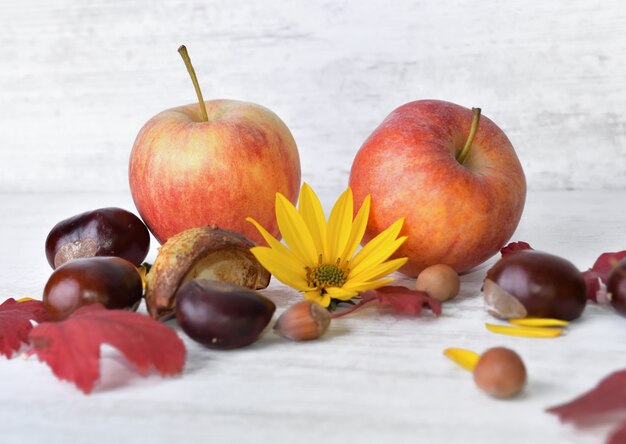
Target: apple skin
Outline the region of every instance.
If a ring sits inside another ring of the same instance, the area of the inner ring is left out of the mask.
[[[279,233],[275,216],[275,195],[279,191],[293,203],[297,199],[301,177],[299,154],[294,140],[287,126],[271,111],[259,105],[231,100],[212,100],[205,102],[209,121],[201,121],[200,104],[192,104],[163,111],[152,118],[143,126],[136,139],[130,156],[129,169],[130,189],[138,212],[157,240],[162,243],[172,236],[188,228],[210,225],[241,232],[256,243],[265,244],[255,227],[245,221],[245,217],[251,216],[277,238]]]
[[[406,219],[401,233],[409,238],[396,252],[395,257],[408,257],[409,261],[400,271],[413,277],[426,267],[442,263],[450,266],[460,273],[470,270],[496,253],[512,236],[520,220],[526,198],[526,184],[524,172],[512,145],[502,130],[486,117],[481,116],[471,149],[463,165],[456,160],[456,154],[461,151],[468,137],[472,120],[472,110],[448,102],[435,100],[422,100],[408,103],[394,110],[367,139],[356,155],[351,169],[350,182],[356,203],[360,203],[370,193],[372,198],[370,215],[364,239],[366,243],[402,216]]]

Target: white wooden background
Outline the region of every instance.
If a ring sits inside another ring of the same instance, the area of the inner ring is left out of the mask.
[[[231,98],[257,102],[274,110],[287,123],[300,147],[304,178],[318,188],[344,188],[354,154],[368,134],[396,106],[415,99],[441,98],[467,106],[478,106],[504,129],[517,149],[532,189],[626,187],[626,33],[626,9],[619,0],[563,0],[547,2],[510,1],[346,0],[299,1],[193,0],[19,0],[0,3],[0,192],[41,191],[122,191],[127,189],[127,160],[135,135],[146,120],[163,109],[194,101],[194,93],[176,49],[182,42],[188,46],[207,98]]]

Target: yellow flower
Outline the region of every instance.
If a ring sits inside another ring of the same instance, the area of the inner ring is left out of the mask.
[[[276,216],[279,228],[285,244],[281,243],[252,218],[247,218],[261,233],[269,247],[255,247],[250,250],[264,267],[283,283],[303,293],[304,297],[325,307],[330,306],[331,300],[347,301],[357,296],[359,292],[375,289],[385,285],[394,279],[385,277],[406,263],[407,258],[388,259],[406,239],[406,235],[398,238],[404,219],[400,219],[356,252],[366,229],[370,208],[370,198],[368,194],[353,221],[353,197],[350,187],[339,197],[326,221],[320,201],[311,188],[306,183],[301,187],[298,210],[279,192],[276,196]]]

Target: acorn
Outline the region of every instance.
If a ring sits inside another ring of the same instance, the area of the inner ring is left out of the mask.
[[[322,336],[328,328],[331,319],[328,310],[316,303],[308,301],[303,301],[293,305],[281,314],[274,327],[275,332],[288,339],[296,341],[313,340]]]

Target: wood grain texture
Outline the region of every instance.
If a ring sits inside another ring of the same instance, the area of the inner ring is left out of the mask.
[[[575,322],[561,338],[547,340],[509,337],[488,333],[483,324],[494,320],[485,312],[479,288],[492,259],[463,277],[460,297],[444,305],[444,316],[399,317],[371,308],[333,322],[327,335],[317,342],[292,343],[269,331],[251,347],[228,352],[207,350],[189,340],[178,328],[188,348],[188,360],[183,376],[174,379],[138,378],[119,354],[106,346],[103,351],[102,379],[94,393],[86,397],[70,384],[56,380],[48,368],[34,359],[0,360],[0,417],[4,418],[0,439],[3,444],[65,444],[69,442],[108,443],[113,442],[158,444],[222,442],[233,443],[336,443],[357,442],[489,444],[543,442],[554,444],[600,443],[608,430],[607,424],[582,430],[562,425],[543,409],[568,400],[588,389],[608,373],[626,367],[626,345],[622,339],[625,320],[607,307],[589,306],[580,320]],[[608,203],[621,201],[623,191],[531,191],[515,240],[526,240],[537,248],[570,258],[581,270],[590,266],[599,253],[624,247],[624,208]],[[9,297],[39,296],[50,272],[42,247],[49,228],[58,220],[92,207],[132,205],[127,192],[101,193],[0,194],[0,208],[6,211],[0,219],[0,302]],[[492,400],[475,388],[470,375],[441,354],[446,347],[462,347],[481,352],[492,346],[511,346],[525,359],[530,381],[522,397],[509,401]],[[263,293],[277,303],[277,316],[289,305],[301,299],[294,291],[274,281]],[[157,246],[153,244],[148,259],[153,262]],[[412,285],[412,281],[398,277],[401,284]],[[321,195],[324,202],[336,196]]]
[[[132,1],[25,0],[0,4],[0,191],[80,190],[127,190],[127,161],[134,138],[145,121],[165,108],[195,101],[194,93],[176,49],[182,42],[188,46],[207,98],[232,98],[260,103],[275,111],[291,129],[300,149],[304,178],[315,187],[337,191],[345,186],[352,158],[367,135],[397,106],[419,98],[440,98],[468,106],[478,106],[505,130],[517,149],[532,189],[626,187],[626,120],[624,116],[626,67],[625,10],[619,0],[530,2],[400,0],[395,2],[346,0],[296,1],[196,0]]]

